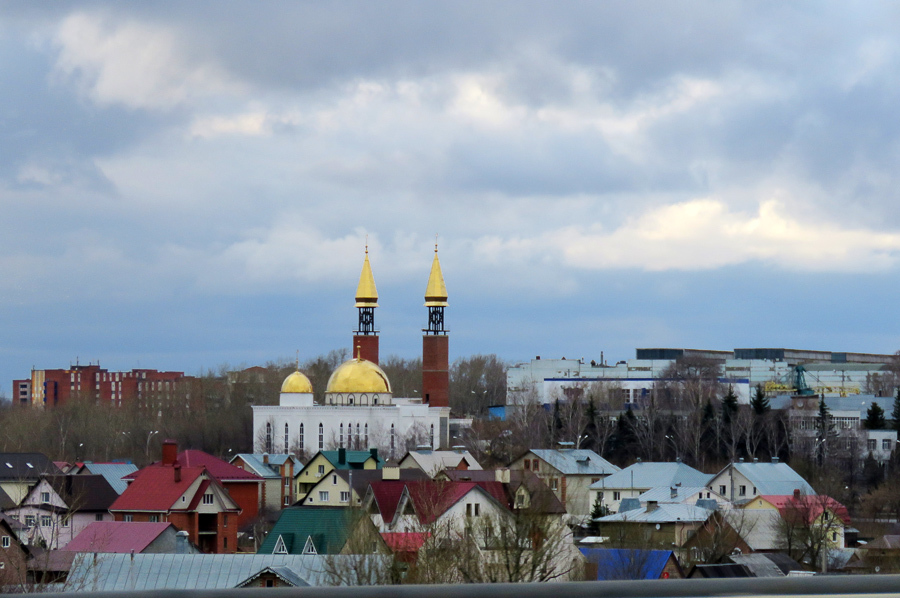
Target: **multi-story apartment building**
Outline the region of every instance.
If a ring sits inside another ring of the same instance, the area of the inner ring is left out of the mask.
[[[28,379],[13,380],[13,404],[24,406],[60,406],[77,397],[90,398],[98,402],[120,406],[125,402],[136,400],[142,402],[170,398],[177,394],[182,395],[190,390],[186,387],[192,378],[184,376],[183,372],[168,372],[151,369],[133,369],[127,372],[111,372],[97,364],[82,365],[76,364],[67,369],[34,369]]]

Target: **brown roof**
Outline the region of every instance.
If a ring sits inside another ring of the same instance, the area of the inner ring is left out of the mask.
[[[54,490],[71,509],[78,511],[107,511],[114,501],[118,498],[118,494],[102,475],[61,475],[45,475],[44,477]]]

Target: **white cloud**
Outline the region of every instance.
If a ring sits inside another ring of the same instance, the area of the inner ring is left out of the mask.
[[[654,208],[632,219],[616,230],[608,232],[573,229],[554,232],[547,237],[558,248],[568,265],[590,269],[638,267],[647,270],[705,270],[755,261],[764,261],[795,269],[819,271],[880,271],[894,266],[900,257],[900,234],[848,228],[832,222],[801,221],[786,214],[783,197],[760,201],[756,214],[733,211],[721,200],[712,198],[700,199]]]
[[[83,93],[99,104],[122,104],[129,107],[146,109],[169,108],[196,97],[237,92],[241,88],[219,66],[196,59],[181,41],[175,30],[152,24],[133,21],[114,22],[97,14],[75,13],[64,19],[59,26],[54,40],[60,50],[55,66],[57,76],[75,81]]]

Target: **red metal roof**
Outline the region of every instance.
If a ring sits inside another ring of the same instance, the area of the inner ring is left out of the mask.
[[[180,481],[175,483],[175,467],[156,465],[147,467],[139,471],[140,475],[127,488],[110,507],[109,511],[153,511],[166,512],[173,508],[183,508],[187,506],[187,501],[183,506],[175,503],[189,488],[194,481],[206,471],[204,467],[181,467]]]
[[[205,467],[213,478],[220,482],[262,482],[263,478],[252,472],[242,469],[214,456],[199,450],[186,450],[176,455],[177,462],[184,467]],[[136,479],[147,469],[153,467],[162,467],[161,462],[155,462],[149,466],[123,477],[123,479],[130,480]]]
[[[392,552],[414,552],[419,550],[424,544],[431,534],[427,532],[385,532],[380,534]]]
[[[399,502],[406,484],[406,481],[396,480],[388,480],[386,481],[375,481],[370,484],[376,504],[384,522],[389,522],[393,520]]]
[[[761,495],[760,497],[776,507],[784,518],[791,516],[800,516],[805,518],[808,523],[813,521],[820,516],[825,509],[829,510],[844,523],[849,525],[851,521],[847,508],[835,499],[825,495],[803,495],[799,496],[789,495]]]
[[[142,522],[125,522],[106,521],[91,523],[62,550],[78,552],[119,553],[140,553],[172,524],[165,522],[156,523]]]

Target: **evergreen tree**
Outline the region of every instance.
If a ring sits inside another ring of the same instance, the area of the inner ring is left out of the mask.
[[[871,430],[883,430],[887,425],[884,410],[876,403],[874,401],[867,411],[866,418],[864,422],[865,428]]]
[[[728,391],[722,400],[721,411],[723,424],[729,425],[736,414],[738,409],[738,399],[734,391],[732,386],[729,386]]]
[[[595,533],[599,531],[599,525],[596,521],[597,518],[603,517],[609,514],[609,509],[601,502],[601,493],[598,492],[594,501],[590,515],[591,522],[590,520],[589,528]]]
[[[900,432],[900,386],[897,389],[896,395],[894,399],[892,415],[893,425],[893,429]]]
[[[770,403],[761,384],[757,384],[755,388],[755,392],[750,401],[750,405],[756,415],[759,416],[764,415],[771,410]]]

